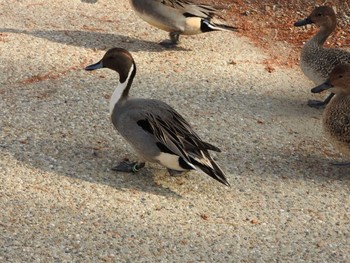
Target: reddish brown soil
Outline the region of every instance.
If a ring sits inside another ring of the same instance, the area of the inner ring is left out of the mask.
[[[314,26],[306,28],[296,28],[292,25],[295,21],[306,18],[315,6],[324,5],[335,7],[338,19],[338,26],[336,30],[327,41],[326,45],[329,47],[346,48],[350,48],[350,2],[342,0],[327,1],[313,0],[298,0],[286,1],[266,0],[262,1],[252,0],[221,0],[211,1],[207,0],[206,2],[218,5],[222,5],[228,7],[224,16],[227,22],[240,28],[239,34],[246,36],[256,45],[266,49],[271,55],[271,60],[266,62],[269,64],[275,64],[287,66],[291,66],[297,64],[301,47],[318,29]],[[285,46],[289,49],[280,49]]]

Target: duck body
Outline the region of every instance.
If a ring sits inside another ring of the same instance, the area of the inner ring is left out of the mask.
[[[314,39],[310,39],[304,46],[301,51],[300,64],[301,69],[305,76],[315,83],[315,85],[319,85],[325,81],[328,77],[331,72],[336,65],[344,63],[350,63],[350,53],[345,50],[340,49],[328,48],[324,48],[323,45],[318,44]]]
[[[112,122],[118,131],[133,147],[143,161],[152,162],[156,162],[171,170],[182,172],[182,171],[193,170],[198,166],[202,170],[207,170],[206,165],[219,168],[210,156],[208,150],[220,152],[220,149],[212,145],[201,140],[185,119],[175,110],[167,104],[159,100],[134,98],[136,99],[129,99],[122,103],[117,103],[114,108],[111,117]],[[201,159],[208,163],[204,166]]]
[[[319,85],[325,81],[335,66],[344,63],[350,63],[350,52],[341,49],[329,48],[324,48],[322,43],[318,43],[317,39],[311,38],[304,46],[301,52],[300,61],[300,67],[305,76],[317,85]]]
[[[336,16],[333,8],[326,6],[322,6],[314,9],[310,15],[306,19],[298,21],[293,25],[298,26],[302,26],[315,23],[320,29],[302,48],[300,59],[300,67],[305,76],[315,83],[315,85],[319,85],[325,81],[335,66],[344,63],[350,63],[350,52],[341,49],[331,48],[325,48],[324,44],[328,37],[336,29]],[[307,104],[312,107],[324,107],[331,99],[335,95],[331,93],[323,102],[311,100]]]
[[[175,124],[174,121],[176,118],[180,118],[184,125],[189,125],[174,109],[167,104],[159,100],[135,98],[131,98],[122,103],[117,103],[114,108],[111,117],[111,121],[120,134],[129,142],[144,162],[156,162],[172,170],[181,171],[196,169],[193,166],[189,165],[180,157],[181,153],[175,154],[177,147],[164,145],[156,136],[156,128],[152,122],[158,120],[164,123],[170,123]]]
[[[168,32],[186,32],[185,28],[186,26],[186,17],[181,14],[180,10],[168,5],[161,3],[161,1],[149,0],[139,1],[141,0],[130,0],[132,6],[137,14],[145,21],[153,26]]]
[[[334,99],[328,104],[324,112],[323,117],[323,127],[327,138],[338,151],[345,155],[350,157],[350,96],[336,95]]]
[[[223,24],[214,24],[211,20],[215,15],[218,16],[218,8],[209,5],[199,4],[198,5],[186,0],[130,0],[131,5],[140,18],[153,26],[170,33],[170,41],[163,41],[162,44],[175,45],[179,42],[179,35],[193,35],[206,32],[222,30],[229,31],[234,31],[238,28]]]
[[[124,49],[118,48],[113,48],[105,54],[102,60],[85,68],[87,70],[94,70],[102,68],[109,68],[119,73],[119,81],[118,85],[110,99],[110,110],[111,120],[114,126],[118,131],[135,150],[141,158],[141,164],[123,162],[114,168],[114,170],[128,172],[136,170],[143,166],[145,161],[150,162],[156,162],[166,167],[171,175],[181,172],[198,169],[227,186],[230,186],[222,170],[211,157],[208,151],[210,150],[220,152],[219,148],[201,140],[188,122],[175,110],[167,104],[159,100],[142,98],[129,98],[129,90],[136,72],[136,66],[130,53]]]
[[[322,122],[325,133],[326,136],[335,148],[340,152],[349,157],[350,157],[350,64],[339,64],[334,68],[325,82],[311,90],[314,93],[318,93],[325,90],[329,90],[335,94],[335,96],[326,107],[323,113]]]

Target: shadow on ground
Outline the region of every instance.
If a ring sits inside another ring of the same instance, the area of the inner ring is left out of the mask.
[[[57,43],[86,48],[91,49],[105,50],[116,46],[120,47],[125,48],[132,52],[144,51],[153,52],[161,52],[169,50],[159,44],[155,42],[148,41],[127,36],[109,33],[75,30],[35,30],[31,31],[7,28],[0,28],[0,33],[5,33],[24,34],[48,40]],[[176,47],[171,49],[175,51],[188,51],[187,49],[180,47]]]
[[[7,152],[19,161],[25,164],[48,172],[94,183],[107,185],[121,191],[129,189],[175,198],[182,198],[177,193],[157,183],[154,179],[152,168],[147,167],[134,174],[115,172],[109,169],[119,161],[116,156],[122,156],[115,151],[119,149],[106,148],[98,150],[92,146],[88,141],[86,144],[62,140],[46,140],[34,139],[35,135],[24,140],[1,141],[0,150]]]
[[[46,139],[38,138],[34,131],[25,141],[8,136],[3,138],[0,142],[0,149],[10,154],[23,163],[42,170],[94,183],[108,185],[119,190],[132,189],[175,198],[182,198],[177,193],[155,182],[153,174],[157,172],[154,167],[147,167],[136,174],[127,174],[114,172],[108,169],[124,158],[126,154],[120,145],[111,145],[107,143],[97,148],[95,142],[83,141],[85,136],[77,138],[72,137],[68,139],[64,136],[60,139]],[[248,148],[243,144],[226,150],[228,156],[223,156],[219,163],[232,174],[244,174],[244,171],[254,171],[261,176],[273,175],[280,179],[287,177],[291,179],[325,181],[332,179],[350,182],[349,167],[338,167],[330,165],[331,161],[322,156],[320,147],[315,147],[315,154],[309,154],[308,145],[304,146],[291,150],[291,146],[281,147],[276,148],[274,144],[265,140],[263,144],[261,156],[256,154],[257,150],[252,148]],[[257,104],[255,108],[249,107],[252,115],[266,111],[276,112],[274,108],[287,103],[285,98],[263,97],[259,98],[244,94],[236,94],[232,97],[238,99],[246,105],[259,101],[268,102]],[[277,114],[294,117],[300,114],[300,107],[288,101],[289,105]],[[50,132],[50,128],[45,126],[45,121],[40,120],[36,124],[36,129],[40,130],[40,134]],[[309,109],[305,104],[305,109],[311,113],[315,109]],[[252,140],[257,136],[252,130]],[[159,171],[166,176],[166,169]],[[212,101],[215,106],[220,101]],[[63,122],[59,125],[71,125]],[[194,183],[194,177],[188,183]],[[225,93],[227,98],[232,94]],[[68,109],[62,109],[63,113]],[[128,150],[132,151],[130,146]],[[297,101],[296,104],[302,103]]]

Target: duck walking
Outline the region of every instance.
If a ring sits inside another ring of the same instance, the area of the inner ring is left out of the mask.
[[[350,63],[350,52],[341,49],[331,48],[324,48],[323,46],[326,40],[336,27],[336,15],[332,7],[328,6],[321,6],[315,8],[312,12],[306,19],[295,22],[293,26],[303,26],[309,24],[315,24],[319,27],[319,31],[306,43],[302,49],[300,59],[300,65],[303,72],[307,77],[317,85],[318,85],[325,81],[334,67],[339,64],[344,63]],[[311,100],[307,101],[309,106],[317,108],[321,108],[328,104],[334,95],[332,92],[324,101]]]
[[[236,27],[231,26],[224,24],[215,23],[211,21],[214,16],[220,17],[218,13],[220,8],[204,4],[196,4],[188,0],[130,0],[131,6],[141,18],[153,26],[163,30],[169,32],[170,40],[161,41],[163,42],[159,43],[166,47],[175,47],[179,42],[179,35],[191,35],[213,31],[237,31]]]
[[[208,150],[220,152],[219,148],[201,140],[200,138],[183,117],[169,105],[161,101],[153,99],[133,98],[129,98],[129,91],[136,73],[136,65],[131,55],[127,50],[120,48],[109,49],[100,61],[84,68],[89,71],[104,68],[109,68],[119,73],[119,82],[110,100],[110,111],[112,123],[119,132],[133,147],[143,161],[139,163],[125,161],[112,169],[125,172],[136,171],[144,166],[144,161],[156,162],[166,167],[171,175],[173,175],[190,170],[198,169],[225,185],[230,186],[224,173],[211,157]]]
[[[335,67],[326,81],[322,84],[310,90],[314,93],[317,93],[328,90],[335,94],[334,98],[327,106],[323,114],[323,126],[327,137],[337,150],[349,157],[350,157],[350,64],[340,64]]]

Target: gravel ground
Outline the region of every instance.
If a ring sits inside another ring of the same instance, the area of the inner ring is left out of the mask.
[[[182,38],[182,45],[175,50],[167,50],[156,44],[167,37],[166,33],[153,28],[135,16],[127,0],[95,1],[54,1],[30,0],[18,1],[2,0],[0,4],[0,109],[0,201],[0,262],[296,262],[350,262],[350,167],[332,167],[331,162],[345,160],[324,138],[320,121],[322,111],[306,107],[306,101],[314,96],[309,91],[313,84],[304,77],[298,68],[267,67],[265,62],[270,56],[235,33],[217,32]],[[131,93],[136,96],[157,98],[167,102],[177,109],[190,121],[201,136],[222,149],[221,153],[213,154],[225,171],[232,187],[228,188],[200,173],[192,172],[180,177],[170,177],[164,168],[151,163],[137,174],[132,175],[113,172],[109,168],[125,157],[137,158],[132,150],[113,128],[108,115],[108,99],[116,85],[117,75],[111,71],[85,72],[83,67],[99,60],[106,50],[117,45],[131,51],[139,68]],[[287,55],[291,49],[285,44],[275,43],[281,55]]]

